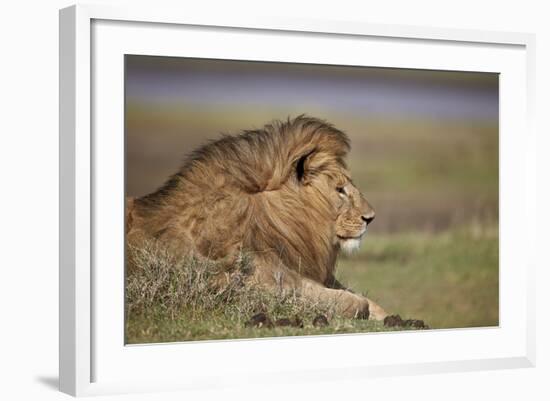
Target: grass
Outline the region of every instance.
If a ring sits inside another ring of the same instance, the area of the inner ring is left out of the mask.
[[[190,257],[179,260],[157,244],[150,243],[143,247],[130,249],[129,254],[135,267],[128,276],[126,296],[126,343],[138,343],[308,335],[390,331],[379,322],[338,318],[333,314],[331,305],[308,302],[295,293],[269,293],[242,285],[250,271],[250,263],[245,254],[230,271],[226,271],[218,264]],[[421,233],[374,235],[366,239],[361,251],[354,255],[340,260],[337,273],[340,279],[359,292],[365,293],[385,307],[390,313],[397,313],[406,318],[424,319],[432,328],[448,328],[498,325],[498,233],[496,228],[477,224],[441,233]],[[297,317],[302,320],[304,327],[247,327],[246,322],[257,312],[265,312],[272,320]],[[329,326],[317,327],[311,322],[319,313],[328,316]],[[224,270],[224,285],[210,285]]]
[[[195,340],[286,336],[343,333],[386,330],[381,323],[340,318],[334,315],[333,305],[310,301],[293,292],[283,291],[272,293],[243,284],[251,270],[250,262],[245,254],[229,271],[217,263],[192,257],[177,258],[157,243],[150,242],[139,248],[129,248],[128,254],[133,266],[127,277],[126,294],[126,343],[144,343]],[[279,319],[300,320],[304,327],[247,327],[247,323],[256,313],[264,313],[274,322]],[[329,326],[317,327],[312,323],[319,314],[328,317]]]

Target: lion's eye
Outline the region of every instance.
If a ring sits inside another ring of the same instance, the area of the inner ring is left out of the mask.
[[[337,187],[336,189],[338,193],[342,195],[346,195],[346,192],[344,188],[342,187]]]

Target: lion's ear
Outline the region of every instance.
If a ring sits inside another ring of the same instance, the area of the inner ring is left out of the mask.
[[[297,180],[305,185],[309,183],[311,176],[311,172],[309,168],[310,162],[312,157],[316,150],[314,149],[302,155],[297,161],[296,164],[296,174]]]

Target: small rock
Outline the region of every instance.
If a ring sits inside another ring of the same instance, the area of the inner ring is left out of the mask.
[[[304,326],[302,319],[301,319],[297,316],[295,316],[293,323],[292,321],[292,326],[295,327],[299,328],[303,328]]]
[[[275,321],[275,326],[285,327],[287,326],[291,326],[293,325],[290,319],[286,318],[282,318]]]
[[[429,329],[429,326],[426,325],[423,320],[411,319],[404,320],[398,315],[387,316],[384,320],[384,326],[389,327],[410,327],[420,329]]]
[[[292,327],[303,328],[303,321],[297,316],[295,316],[294,319],[282,318],[275,321],[275,326],[282,327]]]
[[[402,327],[403,325],[403,321],[399,315],[391,315],[384,318],[384,326],[389,327]]]
[[[313,320],[312,324],[316,327],[324,327],[329,325],[329,323],[327,317],[321,314],[318,314]]]
[[[245,327],[252,327],[263,328],[261,327],[271,328],[273,327],[273,323],[271,320],[265,313],[261,312],[254,315],[250,318],[250,320],[245,323]]]
[[[410,319],[403,321],[403,325],[406,327],[412,327],[422,329],[429,329],[429,326],[426,325],[423,320]]]

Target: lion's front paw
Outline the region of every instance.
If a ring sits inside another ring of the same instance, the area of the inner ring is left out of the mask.
[[[358,319],[368,319],[370,315],[370,309],[368,300],[358,295],[347,292],[350,297],[349,302],[345,309],[343,314],[346,317]]]

